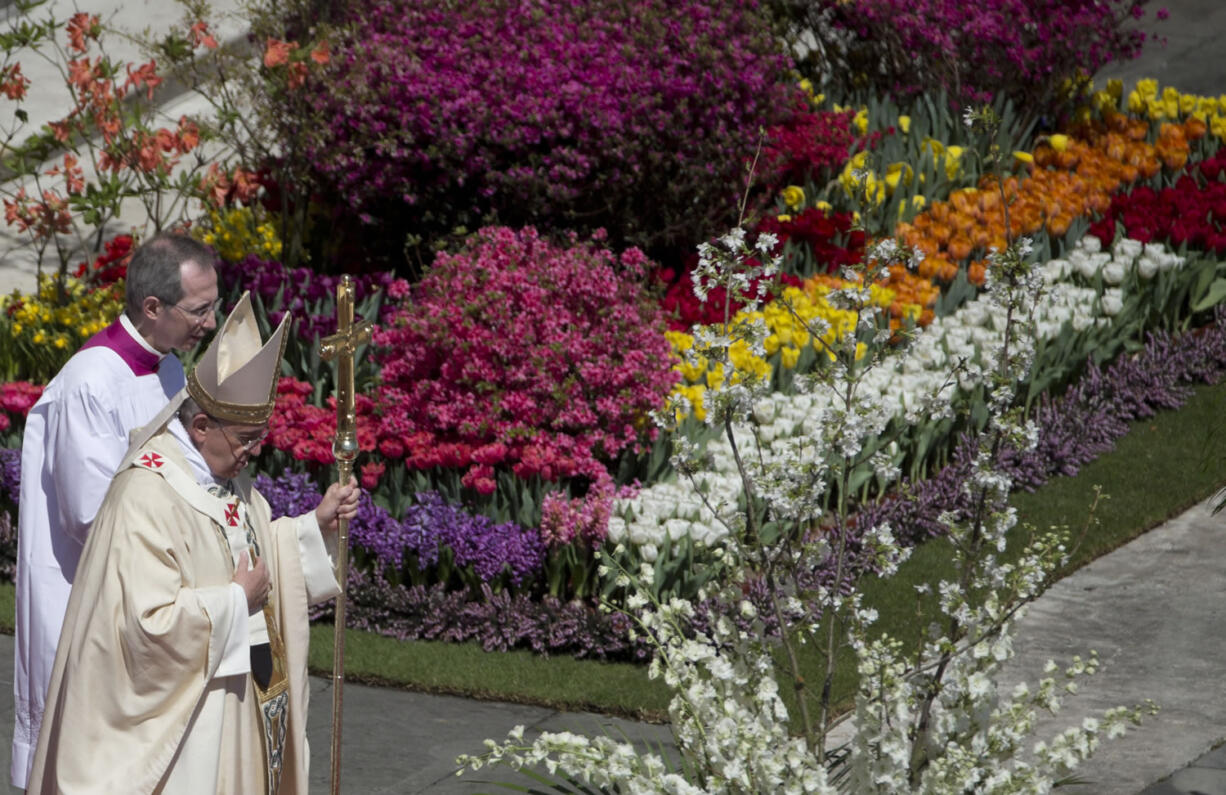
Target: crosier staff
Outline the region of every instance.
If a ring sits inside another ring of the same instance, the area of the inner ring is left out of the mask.
[[[371,339],[370,321],[354,322],[354,292],[351,278],[346,274],[337,286],[337,333],[320,340],[320,357],[326,361],[336,360],[336,431],[332,450],[337,463],[339,483],[349,483],[358,451],[354,402],[354,363],[356,348]],[[348,570],[348,519],[341,518],[338,522],[338,555],[336,563],[336,577],[341,589],[335,604],[331,765],[331,792],[336,795],[340,792],[341,751],[346,605],[346,590]]]

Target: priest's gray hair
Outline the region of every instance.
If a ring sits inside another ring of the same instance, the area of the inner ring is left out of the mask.
[[[126,314],[134,321],[141,316],[143,300],[151,296],[168,305],[177,304],[184,296],[181,275],[181,265],[189,261],[206,270],[215,269],[216,254],[210,247],[184,234],[179,233],[161,232],[140,245],[132,256],[127,268],[125,292]]]

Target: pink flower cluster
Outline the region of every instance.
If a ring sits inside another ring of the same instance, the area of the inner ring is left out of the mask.
[[[646,414],[662,405],[676,380],[661,313],[639,288],[649,260],[635,247],[618,256],[592,243],[553,244],[531,229],[483,228],[455,255],[440,254],[430,272],[414,287],[390,327],[375,331],[383,380],[378,399],[380,452],[389,457],[403,457],[410,468],[454,467],[464,469],[463,483],[487,494],[495,491],[494,467],[508,467],[520,478],[540,477],[548,481],[579,475],[597,481],[606,475],[605,463],[649,433]]]
[[[638,490],[633,486],[616,488],[611,477],[606,475],[594,482],[583,497],[571,500],[564,492],[549,492],[542,501],[539,531],[542,542],[551,550],[565,546],[577,540],[584,546],[596,550],[606,539],[614,498],[627,499],[633,497]]]
[[[29,411],[41,396],[45,387],[23,381],[0,383],[0,408],[5,413],[0,413],[0,431],[7,431],[11,426],[11,421],[9,413],[24,420]]]

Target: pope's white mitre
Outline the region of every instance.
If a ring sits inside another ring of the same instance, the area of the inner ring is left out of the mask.
[[[285,315],[266,343],[262,343],[258,324],[251,303],[249,291],[245,293],[226,319],[205,352],[189,373],[187,379],[187,392],[207,414],[223,421],[255,425],[267,422],[274,408],[277,380],[285,344],[289,313]]]

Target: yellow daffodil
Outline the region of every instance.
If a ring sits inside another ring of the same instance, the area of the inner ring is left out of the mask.
[[[782,199],[787,207],[794,210],[800,209],[803,205],[805,200],[805,194],[802,187],[794,185],[788,185],[782,192]]]
[[[1016,150],[1013,153],[1013,158],[1018,161],[1024,163],[1029,164],[1034,162],[1034,158],[1032,154],[1024,151]]]
[[[1069,142],[1069,137],[1064,134],[1053,134],[1048,137],[1048,142],[1052,149],[1058,152],[1062,152],[1067,149]]]

